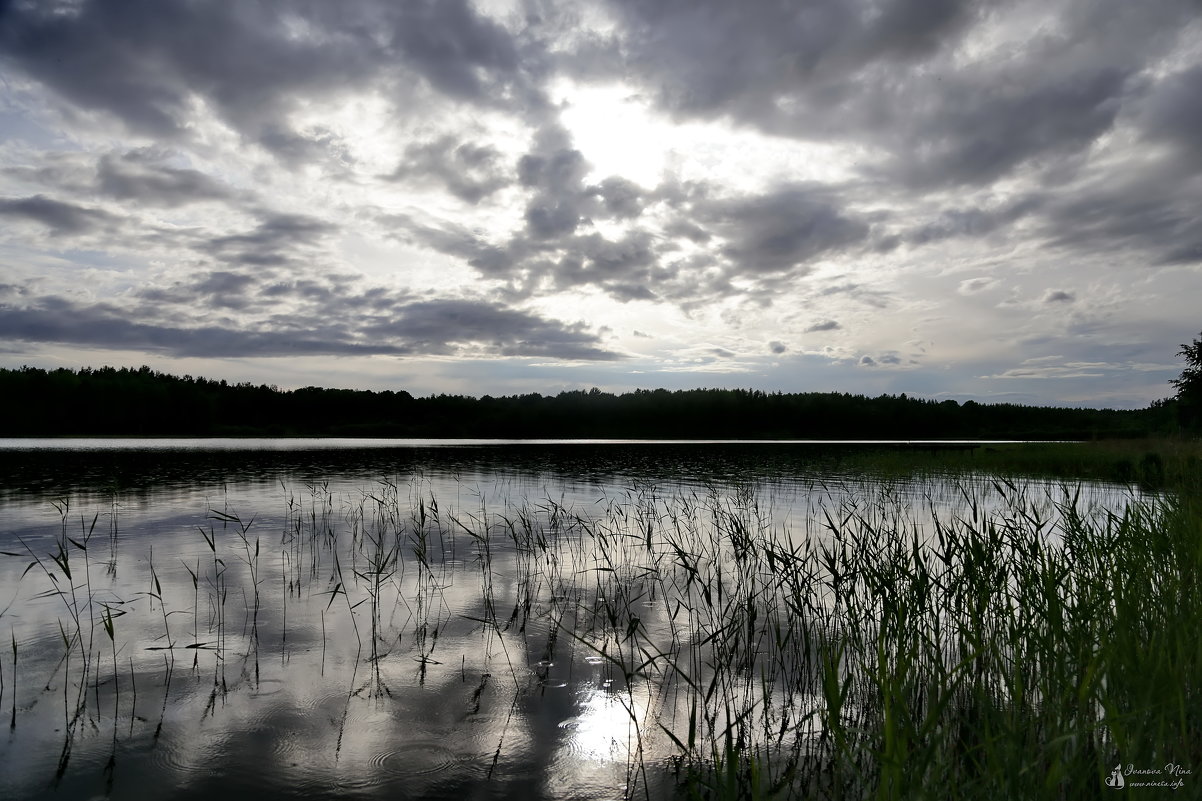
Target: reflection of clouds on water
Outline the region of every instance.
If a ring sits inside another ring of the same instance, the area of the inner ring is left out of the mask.
[[[0,760],[13,768],[0,777],[0,797],[33,797],[53,786],[66,739],[70,746],[61,784],[72,797],[96,795],[105,787],[101,768],[116,748],[113,798],[219,794],[232,783],[248,794],[385,796],[396,790],[451,799],[483,781],[529,797],[607,796],[623,790],[636,763],[661,764],[676,751],[658,725],[688,721],[689,710],[654,689],[667,673],[654,663],[628,688],[610,658],[632,659],[637,642],[651,650],[700,648],[711,620],[684,626],[691,600],[673,606],[665,593],[682,591],[682,561],[669,550],[657,556],[644,543],[667,532],[694,531],[705,543],[716,520],[736,517],[749,531],[798,538],[823,536],[827,511],[928,528],[933,515],[961,516],[1001,514],[1023,494],[1055,530],[1057,503],[1076,490],[1030,480],[1013,492],[972,476],[957,483],[937,476],[887,480],[823,472],[820,465],[783,473],[778,448],[766,469],[750,453],[669,448],[657,482],[651,451],[600,453],[561,446],[545,453],[527,449],[510,469],[497,449],[442,449],[447,464],[434,468],[435,451],[368,451],[355,454],[142,452],[122,458],[61,453],[54,482],[72,501],[65,532],[46,493],[10,491],[0,494],[0,549],[20,555],[0,559],[0,607],[14,598],[1,623],[19,643],[16,731],[0,747]],[[1083,510],[1116,509],[1130,496],[1110,485],[1083,485],[1078,500]],[[691,569],[709,575],[731,557],[716,550],[695,554]],[[105,520],[114,510],[104,482],[116,487],[118,526],[111,539]],[[101,622],[105,606],[120,610],[111,644]],[[72,571],[69,581],[51,557],[64,541]],[[243,541],[235,524],[210,514],[216,508],[250,522]],[[734,476],[738,483],[705,484],[698,475]],[[144,473],[104,472],[151,460]],[[812,712],[815,697],[803,695],[789,700]],[[611,632],[614,604],[639,619],[620,617]],[[22,574],[31,557],[21,539],[43,563]],[[578,474],[569,465],[587,452]],[[45,455],[38,471],[54,472]],[[708,458],[710,473],[693,469]],[[94,514],[100,522],[85,543]]]

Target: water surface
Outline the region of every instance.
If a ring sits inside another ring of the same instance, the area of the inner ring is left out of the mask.
[[[16,642],[0,654],[6,688],[0,706],[15,722],[0,746],[0,798],[338,797],[620,797],[637,786],[665,793],[674,780],[673,701],[663,678],[626,678],[635,643],[671,640],[692,610],[677,581],[671,547],[710,570],[724,563],[711,532],[740,526],[786,543],[822,537],[832,522],[859,517],[907,525],[925,537],[934,515],[967,518],[1005,509],[1021,496],[1055,534],[1058,505],[1073,495],[1086,514],[1120,508],[1132,491],[1112,485],[1001,484],[986,476],[872,475],[855,455],[890,443],[562,442],[339,440],[6,440],[0,448],[0,643]],[[618,596],[639,637],[600,635]]]

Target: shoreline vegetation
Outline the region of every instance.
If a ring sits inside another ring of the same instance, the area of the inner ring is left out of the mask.
[[[964,506],[922,524],[907,501],[885,491],[816,509],[815,528],[802,536],[776,530],[750,489],[615,497],[598,513],[582,513],[551,501],[474,513],[385,481],[362,497],[342,501],[320,487],[290,499],[282,536],[257,524],[211,509],[201,552],[212,560],[163,569],[166,593],[151,565],[152,592],[102,602],[90,581],[88,531],[79,540],[64,532],[47,556],[29,548],[29,580],[48,588],[70,616],[63,630],[64,754],[159,702],[150,676],[153,653],[180,654],[167,668],[161,715],[167,715],[171,672],[213,675],[209,706],[239,693],[225,668],[285,648],[267,599],[284,598],[295,637],[300,619],[321,612],[321,664],[327,664],[326,623],[355,640],[330,641],[330,665],[350,661],[353,676],[345,707],[387,704],[417,661],[422,679],[468,687],[480,676],[476,701],[517,706],[536,701],[557,663],[580,659],[613,680],[607,692],[629,715],[625,798],[654,798],[675,784],[676,798],[964,799],[1095,799],[1118,765],[1180,766],[1193,789],[1202,764],[1202,640],[1193,633],[1202,614],[1202,529],[1197,493],[1130,501],[1119,514],[1081,509],[1074,495],[1050,509],[1021,483],[1004,479],[964,486]],[[480,586],[479,610],[444,618],[450,586]],[[468,665],[452,642],[495,644],[492,660]],[[137,669],[118,655],[137,654],[150,667]],[[418,610],[397,629],[395,610]],[[28,725],[14,703],[12,730]],[[254,621],[249,634],[236,635],[236,621]],[[153,632],[157,613],[163,638],[133,633]]]
[[[1164,437],[1179,433],[1177,400],[1166,400],[1138,410],[1049,407],[932,400],[898,395],[866,396],[832,392],[770,393],[748,389],[640,390],[619,395],[593,390],[480,398],[447,394],[418,398],[405,391],[350,390],[309,387],[292,390],[160,373],[147,368],[22,369],[0,369],[0,436],[148,436],[468,438],[792,439],[924,439],[1086,440]]]
[[[857,464],[878,474],[928,472],[952,475],[971,473],[1016,478],[1023,477],[1070,481],[1100,481],[1135,486],[1151,491],[1170,490],[1197,493],[1202,491],[1202,440],[1183,437],[1158,437],[1133,439],[1106,439],[1072,442],[1031,442],[986,444],[970,450],[896,450],[880,449],[861,455],[851,455]]]

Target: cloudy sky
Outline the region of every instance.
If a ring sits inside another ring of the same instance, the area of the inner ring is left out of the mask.
[[[1202,331],[1202,6],[1189,0],[1050,0],[975,3],[952,0],[620,0],[580,3],[509,0],[257,0],[0,0],[0,366],[139,366],[241,381],[495,395],[580,388],[743,387],[775,391],[836,391],[1046,404],[1138,407],[1171,394],[1178,346]]]

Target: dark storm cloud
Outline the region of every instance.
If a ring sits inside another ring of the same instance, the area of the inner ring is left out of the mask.
[[[214,241],[220,245],[231,244],[259,247],[283,247],[290,244],[312,244],[337,230],[335,225],[311,216],[295,214],[267,212],[263,215],[265,219],[250,233],[228,236]]]
[[[597,210],[582,183],[583,168],[572,148],[558,147],[547,157],[526,156],[518,166],[523,183],[538,189],[528,209],[525,230],[500,243],[490,243],[477,233],[452,223],[426,224],[406,215],[382,215],[377,218],[398,238],[417,242],[465,261],[485,277],[506,282],[513,297],[524,297],[548,289],[598,287],[617,300],[667,300],[688,308],[708,300],[753,292],[769,292],[784,278],[805,274],[819,259],[846,254],[868,246],[871,226],[842,208],[836,194],[818,185],[790,185],[761,194],[718,196],[708,188],[670,185],[650,191],[647,196],[666,203],[677,216],[664,226],[666,237],[635,226],[616,236],[578,232],[589,220],[581,212]],[[696,253],[682,258],[675,238],[694,241],[720,237],[723,243],[714,253]],[[544,197],[552,197],[555,209],[571,209],[560,225],[552,225],[553,219],[533,216]],[[735,288],[733,279],[751,280],[756,287]]]
[[[1082,151],[1114,125],[1129,71],[1104,65],[1080,68],[1066,73],[1044,72],[1033,59],[1008,73],[985,69],[975,74],[947,76],[937,93],[924,94],[922,103],[915,99],[919,112],[899,116],[900,129],[905,131],[884,171],[909,186],[988,184],[1034,157],[1048,154],[1065,155]]]
[[[138,298],[150,304],[190,304],[196,300],[195,294],[189,292],[182,286],[168,287],[149,287],[140,289],[136,294]]]
[[[256,314],[271,329],[305,327],[311,320],[354,320],[365,314],[391,310],[413,300],[413,295],[377,286],[364,286],[359,275],[328,271],[307,275],[291,266],[288,270],[251,265],[243,270],[215,270],[164,286],[144,287],[133,295],[144,303],[130,311],[132,316],[164,319],[231,310],[242,312],[245,318]],[[165,308],[170,304],[177,305],[178,309]]]
[[[326,237],[338,232],[337,226],[312,216],[265,211],[259,213],[262,220],[254,229],[242,234],[228,235],[208,239],[198,246],[199,250],[227,262],[238,264],[268,266],[283,265],[289,263],[297,252],[317,245]]]
[[[535,356],[565,359],[610,360],[619,356],[600,347],[599,339],[579,324],[571,326],[481,300],[438,299],[414,302],[401,307],[392,319],[372,321],[363,327],[363,332],[370,336],[394,337],[411,344],[414,349],[428,353],[454,352],[456,343],[472,343],[485,346],[504,356]]]
[[[119,223],[119,217],[100,209],[90,208],[52,199],[41,195],[21,198],[0,198],[0,217],[8,217],[32,220],[44,225],[57,234],[85,234],[105,226],[112,226]]]
[[[580,212],[577,199],[571,196],[553,196],[550,192],[538,195],[527,207],[525,217],[527,230],[534,239],[547,239],[559,237],[575,232],[580,222]]]
[[[621,49],[627,66],[654,80],[659,105],[678,113],[705,116],[734,112],[743,119],[765,111],[784,83],[797,80],[840,49],[861,29],[861,11],[852,3],[827,1],[808,4],[804,9],[778,3],[729,4],[720,0],[668,0],[650,3],[621,0],[610,5],[619,13]]]
[[[678,219],[670,222],[664,227],[665,234],[671,237],[686,239],[697,244],[704,244],[712,238],[710,234],[699,226],[687,220]]]
[[[387,304],[386,313],[354,318],[330,314],[301,318],[285,315],[274,325],[218,325],[174,314],[134,320],[129,310],[107,303],[84,304],[51,295],[25,305],[0,304],[0,339],[64,343],[87,347],[161,352],[180,357],[244,357],[340,355],[452,355],[471,345],[497,355],[597,361],[621,358],[617,354],[602,347],[599,339],[581,324],[569,325],[483,300],[422,300]],[[207,280],[228,288],[240,282],[228,274],[211,274]]]
[[[341,138],[329,130],[321,127],[300,132],[292,130],[278,120],[264,123],[255,140],[288,166],[320,165],[334,177],[340,177],[347,172],[348,163],[352,161],[348,147]]]
[[[1162,263],[1167,265],[1180,264],[1193,264],[1202,263],[1202,234],[1195,229],[1180,245],[1169,250],[1163,258]]]
[[[210,273],[193,286],[196,291],[207,294],[221,294],[240,293],[245,291],[256,282],[254,277],[226,271],[216,271]]]
[[[1167,142],[1176,147],[1183,166],[1191,171],[1202,170],[1202,138],[1199,134],[1202,129],[1202,66],[1195,66],[1170,75],[1157,85],[1148,99],[1140,121],[1147,138],[1153,141]]]
[[[774,273],[801,274],[816,260],[865,248],[885,255],[902,243],[917,246],[955,239],[1040,235],[1053,245],[1091,252],[1114,249],[1145,253],[1149,264],[1190,264],[1202,260],[1198,188],[1185,183],[1202,165],[1202,67],[1187,66],[1160,78],[1162,61],[1182,45],[1198,7],[1187,0],[1153,0],[1136,6],[1120,0],[1068,0],[1050,7],[914,0],[821,0],[805,4],[613,0],[616,28],[610,34],[580,37],[558,57],[563,68],[585,79],[634,77],[659,107],[679,117],[725,121],[776,135],[870,146],[856,166],[868,185],[833,187],[800,203],[787,197],[723,200],[721,187],[661,186],[653,196],[681,214],[664,226],[664,234],[702,244],[721,239],[716,249],[743,278]],[[997,193],[1008,201],[946,208],[934,219],[889,231],[847,210],[869,197],[901,211],[925,193],[984,188],[1012,178],[1022,182]],[[1105,164],[1096,157],[1131,132],[1148,144],[1167,149],[1166,166],[1157,166],[1132,151],[1116,151]]]
[[[414,243],[463,260],[487,278],[508,278],[517,270],[521,262],[531,251],[521,236],[513,238],[505,245],[496,245],[489,242],[480,235],[459,224],[443,221],[437,224],[420,221],[407,214],[377,214],[375,220],[386,230],[387,235],[399,241]]]
[[[189,3],[178,0],[86,0],[60,7],[52,3],[9,3],[0,20],[0,58],[83,108],[108,110],[138,131],[161,137],[182,134],[197,97],[243,134],[293,161],[319,160],[340,147],[329,132],[291,130],[283,120],[298,100],[332,95],[349,87],[386,86],[400,105],[415,76],[450,98],[550,117],[541,87],[556,68],[588,78],[638,78],[660,107],[684,116],[729,120],[777,134],[813,138],[835,135],[867,141],[885,154],[869,173],[917,186],[987,183],[1040,156],[1079,154],[1111,128],[1126,98],[1197,10],[1186,0],[1073,0],[1057,6],[1053,24],[1038,18],[1025,41],[1000,57],[962,64],[964,37],[1002,14],[995,4],[949,0],[816,0],[803,4],[709,0],[614,1],[608,4],[618,27],[603,36],[580,31],[578,9],[541,5],[516,33],[478,12],[468,0],[391,3],[368,0],[302,5],[275,0],[252,4]],[[1149,135],[1172,138],[1196,152],[1197,74],[1187,69],[1147,113]],[[545,186],[527,212],[531,235],[546,238],[571,233],[580,217],[573,180],[557,193]],[[492,180],[449,187],[470,202],[488,193]],[[617,216],[633,216],[636,208],[604,190],[605,208]],[[1005,7],[1020,27],[1029,8]],[[555,161],[554,149],[537,155]]]
[[[32,187],[61,196],[84,197],[106,200],[131,201],[131,207],[152,206],[175,208],[194,203],[210,201],[229,202],[239,199],[239,194],[223,183],[195,169],[179,165],[187,163],[181,153],[163,148],[145,147],[96,155],[74,152],[38,152],[25,154],[26,164],[0,167],[0,173]]]
[[[312,304],[311,311],[323,314],[354,314],[366,310],[390,308],[398,303],[402,296],[379,287],[364,289],[350,286],[356,280],[349,276],[325,275],[321,281],[308,278],[274,280],[274,276],[268,275],[265,281],[256,285],[256,298],[273,304],[281,299],[289,299],[305,304]],[[307,315],[310,309],[302,307]]]
[[[130,151],[120,156],[109,154],[100,158],[97,169],[97,184],[101,192],[114,198],[169,207],[176,207],[191,203],[212,200],[229,200],[234,194],[225,186],[197,170],[173,167],[163,163],[172,154],[146,149]]]
[[[36,188],[66,195],[75,195],[93,190],[95,171],[92,164],[74,154],[52,153],[43,153],[32,159],[33,163],[0,167],[0,174]]]
[[[230,121],[244,122],[277,116],[283,101],[301,89],[329,88],[365,74],[364,59],[370,40],[363,35],[333,46],[284,36],[280,11],[269,4],[182,3],[145,0],[91,0],[66,13],[55,13],[50,4],[12,4],[1,24],[6,59],[83,108],[107,110],[138,131],[157,136],[173,136],[183,131],[191,91],[203,92]],[[213,47],[220,47],[221,58],[214,57]]]
[[[366,296],[355,297],[350,290],[354,280],[351,276],[329,274],[317,279],[293,276],[285,277],[279,272],[255,266],[249,271],[217,270],[197,275],[190,280],[176,282],[169,286],[154,286],[141,288],[134,295],[146,304],[134,311],[135,315],[163,317],[178,313],[189,314],[214,310],[231,310],[265,312],[279,307],[286,300],[288,313],[309,319],[335,319],[365,308]],[[164,304],[175,304],[184,308],[178,310],[166,310]],[[396,296],[389,296],[389,306],[396,302]]]
[[[591,225],[593,217],[607,217],[622,220],[637,218],[643,211],[644,190],[636,184],[620,176],[609,176],[596,185],[586,187],[584,180],[591,167],[582,152],[574,147],[570,133],[557,123],[547,123],[537,131],[529,151],[518,160],[517,168],[520,184],[533,191],[525,209],[526,233],[533,240],[552,240],[572,235],[581,227]]]
[[[1124,103],[1140,91],[1144,75],[1173,46],[1197,11],[1189,0],[1153,0],[1136,6],[1122,0],[1068,0],[1041,17],[1037,8],[951,0],[818,0],[801,5],[767,1],[732,4],[716,0],[613,1],[618,27],[609,41],[610,58],[598,58],[598,39],[581,39],[577,61],[561,55],[565,67],[587,78],[636,75],[660,107],[679,116],[727,120],[777,135],[864,142],[878,149],[884,158],[860,166],[869,175],[915,187],[986,184],[1045,157],[1083,156],[1094,142],[1113,129]],[[982,41],[965,48],[965,36],[1001,20],[1022,31],[1026,14],[1029,32],[992,58]],[[1155,117],[1155,129],[1190,134],[1195,117],[1174,112]],[[1178,90],[1184,100],[1193,88],[1192,78],[1183,78]],[[1185,106],[1196,109],[1196,91]]]
[[[643,205],[642,201],[643,191],[638,185],[626,179],[616,176],[612,176],[605,179],[594,190],[601,198],[608,216],[619,219],[637,218],[643,212]]]
[[[566,244],[568,254],[554,276],[561,287],[589,284],[604,285],[613,282],[625,284],[636,283],[646,285],[652,281],[652,268],[655,264],[656,258],[651,237],[644,232],[633,232],[618,240],[609,240],[596,233],[575,238]]]
[[[213,271],[201,277],[183,290],[182,295],[189,299],[182,302],[200,303],[210,308],[239,310],[249,308],[254,302],[250,290],[258,284],[258,277],[227,271]]]
[[[533,148],[518,163],[519,183],[534,190],[527,208],[525,229],[497,244],[455,223],[427,224],[406,215],[380,215],[377,219],[397,237],[420,243],[467,262],[485,277],[505,281],[514,297],[528,297],[538,291],[595,286],[619,301],[665,300],[690,308],[704,301],[746,293],[772,294],[781,281],[808,273],[818,261],[873,248],[874,228],[868,219],[847,210],[837,188],[810,183],[786,184],[762,193],[724,194],[714,185],[670,179],[649,191],[616,176],[591,187],[583,183],[588,167],[564,130],[557,126],[546,126],[537,134]],[[635,223],[621,234],[605,236],[596,231],[581,233],[595,215],[608,214]],[[659,233],[638,226],[645,204],[660,204],[668,213]],[[710,251],[682,256],[679,239],[697,245],[721,240]],[[743,278],[740,289],[731,282]]]
[[[1042,232],[1051,244],[1083,252],[1133,255],[1146,265],[1187,264],[1202,261],[1202,193],[1189,175],[1170,163],[1148,171],[1119,170],[1075,189],[1050,203],[1040,221]]]
[[[794,185],[760,195],[698,201],[692,208],[693,219],[706,229],[723,237],[726,242],[721,251],[732,263],[736,272],[756,274],[793,271],[825,256],[838,254],[864,243],[869,233],[869,225],[846,213],[829,193],[818,185]]]
[[[908,233],[905,238],[910,244],[919,245],[932,244],[946,239],[959,237],[976,238],[984,237],[1011,224],[1038,209],[1042,201],[1039,197],[1033,196],[996,208],[969,207],[962,209],[945,209],[935,220]]]
[[[657,300],[658,296],[646,285],[617,282],[611,282],[605,286],[605,290],[609,296],[623,303],[640,300],[647,301]]]
[[[1043,303],[1072,303],[1075,299],[1075,294],[1062,290],[1048,290],[1043,299]]]
[[[162,352],[179,357],[221,357],[254,356],[403,354],[408,349],[385,343],[359,343],[349,340],[347,332],[336,327],[308,332],[309,336],[299,336],[294,332],[262,330],[245,330],[204,324],[193,327],[130,320],[126,311],[109,304],[81,305],[62,298],[40,298],[36,305],[22,308],[0,305],[0,339],[62,343],[97,348]]]
[[[432,141],[408,146],[402,163],[389,179],[401,181],[411,179],[435,179],[461,200],[474,204],[511,183],[512,179],[501,163],[500,154],[493,146],[462,142],[449,134]]]
[[[511,35],[500,25],[478,14],[468,0],[421,0],[388,6],[395,15],[391,21],[394,47],[402,53],[407,63],[438,89],[454,97],[479,100],[504,90],[506,83],[515,83],[509,89],[529,89],[517,78],[522,67],[520,53]],[[536,100],[533,95],[526,100]]]
[[[864,95],[865,69],[884,63],[894,79],[906,69],[958,44],[960,34],[980,17],[983,4],[951,0],[816,0],[803,5],[763,1],[733,4],[719,0],[663,0],[659,2],[616,0],[610,4],[620,23],[606,54],[597,39],[582,39],[576,62],[566,58],[565,68],[587,76],[608,75],[621,71],[642,77],[660,107],[679,116],[730,119],[775,133],[809,136],[860,127],[873,128],[882,121],[878,112]]]
[[[771,341],[769,345],[770,352],[776,355],[784,354],[789,349],[783,342],[777,341]]]
[[[520,184],[535,191],[527,204],[525,215],[526,229],[529,236],[537,240],[552,239],[575,233],[593,204],[593,196],[585,190],[583,180],[589,169],[583,154],[572,146],[571,136],[559,124],[548,124],[538,131],[531,150],[520,158],[517,166]]]
[[[516,163],[517,184],[529,191],[522,229],[501,242],[490,242],[476,232],[451,222],[425,223],[408,214],[379,214],[376,218],[395,238],[418,243],[463,260],[485,277],[507,282],[506,292],[513,298],[530,297],[545,284],[560,289],[596,285],[621,302],[656,299],[658,286],[675,277],[676,269],[659,264],[659,245],[648,232],[635,229],[611,239],[594,232],[582,233],[581,229],[591,226],[593,215],[629,220],[642,214],[644,191],[631,181],[612,175],[596,185],[584,185],[589,166],[567,130],[557,123],[547,123],[537,128],[529,150]],[[420,151],[425,155],[451,152],[452,140],[435,142],[436,147]]]
[[[322,136],[290,130],[280,122],[298,98],[331,95],[348,87],[411,82],[414,74],[437,91],[456,98],[491,105],[537,108],[543,103],[539,89],[528,79],[518,46],[505,28],[477,13],[467,0],[394,3],[365,1],[299,5],[281,0],[256,3],[197,3],[180,0],[85,0],[62,7],[52,3],[7,3],[0,7],[0,57],[8,66],[33,77],[81,108],[109,112],[138,132],[161,138],[183,136],[197,96],[239,132],[288,158],[312,157],[311,145],[323,146]]]
[[[919,57],[937,50],[964,27],[976,13],[979,4],[960,0],[896,0],[877,4],[876,14],[870,17],[862,35],[863,43],[861,50],[881,55]]]
[[[476,234],[453,224],[443,223],[437,226],[420,223],[405,215],[384,215],[378,218],[399,239],[417,242],[463,260],[486,278],[507,282],[507,294],[515,298],[526,298],[536,293],[545,282],[557,289],[596,286],[621,302],[658,299],[661,295],[660,290],[683,291],[670,285],[680,277],[679,265],[663,263],[659,249],[663,245],[645,231],[633,230],[615,239],[609,239],[597,233],[565,235],[547,240],[529,239],[521,233],[498,245],[491,244]]]

